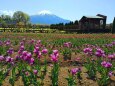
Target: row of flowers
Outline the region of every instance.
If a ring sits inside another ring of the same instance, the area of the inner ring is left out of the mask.
[[[37,86],[43,85],[44,83],[43,81],[48,71],[48,65],[49,65],[47,61],[47,55],[49,56],[51,61],[53,65],[51,71],[51,77],[52,84],[53,86],[57,86],[58,84],[58,79],[60,67],[60,62],[59,58],[61,53],[63,53],[64,57],[67,58],[71,57],[71,53],[73,52],[73,46],[71,42],[65,42],[63,45],[64,50],[62,49],[63,51],[55,49],[53,50],[49,48],[48,50],[45,45],[42,44],[41,40],[36,40],[38,41],[33,40],[33,39],[29,41],[29,45],[26,45],[26,39],[24,39],[20,42],[19,49],[18,51],[17,49],[17,54],[15,57],[13,56],[14,52],[16,52],[12,47],[12,42],[9,40],[7,40],[3,42],[1,40],[0,45],[0,70],[0,84],[1,86],[3,82],[7,76],[7,75],[11,70],[11,74],[9,79],[9,83],[13,86],[14,86],[16,80],[21,76],[22,76],[22,80],[25,86],[28,86],[32,84],[32,85]],[[106,52],[98,46],[92,45],[86,45],[87,47],[82,50],[87,56],[87,62],[82,65],[88,70],[87,73],[89,78],[92,79],[96,79],[99,85],[107,85],[109,82],[110,84],[110,77],[115,75],[114,74],[113,72],[115,69],[115,53],[113,52]],[[80,80],[82,78],[81,75],[82,72],[81,67],[77,67],[79,68],[74,68],[68,71],[69,73],[68,77],[66,79],[68,82],[68,86],[73,86],[77,84],[76,82],[76,78]],[[101,76],[101,78],[97,78],[96,75],[96,74],[98,71]],[[115,43],[114,41],[110,44],[112,44],[112,50],[114,47]],[[41,63],[41,59],[44,58],[44,62],[43,66]],[[107,49],[111,48],[111,46],[110,45]],[[107,46],[107,47],[109,46],[105,45],[103,46]],[[71,60],[71,59],[72,58],[68,59]],[[69,57],[67,56],[70,55]]]

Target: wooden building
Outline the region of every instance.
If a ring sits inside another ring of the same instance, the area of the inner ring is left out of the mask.
[[[107,16],[101,15],[102,14],[98,14],[95,16],[84,16],[80,19],[79,24],[79,28],[82,29],[86,29],[84,30],[88,29],[86,30],[90,29],[88,30],[93,29],[105,29],[106,25],[106,22]]]

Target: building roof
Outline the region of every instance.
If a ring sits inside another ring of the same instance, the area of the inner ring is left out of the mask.
[[[94,18],[103,19],[103,17],[97,16],[84,16],[82,17],[90,18]]]

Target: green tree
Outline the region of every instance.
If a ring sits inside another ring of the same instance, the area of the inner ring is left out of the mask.
[[[112,30],[111,31],[113,35],[115,32],[115,17],[114,17]]]
[[[12,19],[11,16],[7,15],[1,15],[1,20],[6,22],[7,23],[11,22]]]
[[[5,29],[9,26],[8,25],[11,21],[11,17],[8,15],[1,15],[0,20],[0,22],[3,29],[4,27],[4,31],[5,33]]]
[[[30,17],[29,19],[29,15],[21,11],[16,11],[13,16],[13,20],[17,22],[16,23],[22,22],[26,25],[29,21]]]

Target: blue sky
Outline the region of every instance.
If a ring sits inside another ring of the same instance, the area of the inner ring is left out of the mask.
[[[0,12],[2,13],[11,14],[11,16],[13,12],[18,10],[23,11],[29,14],[30,15],[36,14],[40,12],[40,11],[47,10],[48,12],[50,11],[52,13],[65,19],[68,19],[73,21],[75,20],[79,20],[83,15],[94,16],[99,13],[102,14],[106,15],[108,17],[107,22],[107,23],[111,23],[112,22],[114,17],[115,17],[115,0],[0,0]]]

